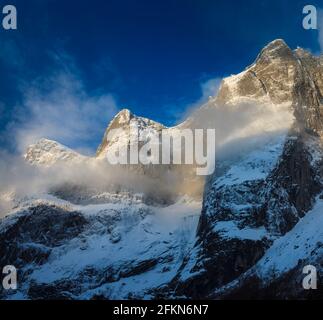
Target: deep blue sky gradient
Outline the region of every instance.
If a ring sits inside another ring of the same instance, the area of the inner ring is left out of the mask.
[[[292,1],[276,0],[265,1],[201,0],[132,0],[80,0],[76,1],[42,0],[1,0],[0,5],[15,4],[18,11],[18,31],[0,31],[0,131],[2,147],[7,146],[10,139],[10,127],[20,125],[15,120],[17,112],[23,112],[21,87],[39,77],[44,77],[54,69],[53,52],[64,53],[72,58],[88,94],[111,93],[115,98],[119,107],[128,107],[135,113],[171,125],[175,123],[189,105],[197,101],[201,96],[201,84],[211,78],[222,77],[239,72],[251,63],[264,45],[276,38],[283,38],[291,48],[301,46],[315,52],[319,52],[318,32],[314,30],[305,31],[302,27],[302,8],[309,2],[296,0]],[[323,8],[323,1],[311,1],[310,3]],[[97,144],[102,137],[93,137],[93,144]]]

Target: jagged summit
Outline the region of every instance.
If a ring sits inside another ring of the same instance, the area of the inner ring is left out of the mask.
[[[134,115],[129,109],[125,108],[120,111],[119,111],[112,121],[112,122],[117,121],[121,124],[124,123],[128,123],[134,116]]]
[[[242,72],[224,79],[220,88],[216,101],[219,105],[234,105],[243,103],[270,104],[281,106],[290,107],[293,112],[299,126],[303,127],[318,134],[322,131],[323,126],[320,117],[322,107],[323,81],[323,65],[322,60],[299,48],[293,52],[282,39],[271,41],[260,53],[254,63]]]
[[[59,162],[81,162],[87,159],[87,157],[83,156],[69,148],[53,140],[42,138],[36,143],[29,146],[26,151],[24,157],[30,164],[37,165],[50,166]]]
[[[254,63],[242,72],[224,79],[218,94],[218,100],[220,104],[235,104],[248,101],[254,101],[266,103],[272,103],[277,104],[288,103],[292,104],[292,90],[295,83],[298,66],[297,60],[294,56],[292,51],[283,40],[278,39],[271,42],[263,48],[256,58]]]
[[[101,157],[107,149],[107,147],[111,147],[115,142],[124,143],[128,144],[129,138],[128,134],[122,137],[118,137],[109,143],[108,144],[107,137],[110,131],[114,129],[123,129],[125,133],[129,132],[130,126],[136,126],[139,130],[139,134],[142,129],[149,128],[153,128],[159,130],[166,127],[161,124],[150,119],[134,115],[129,109],[122,109],[110,122],[105,132],[102,142],[98,148],[96,154],[97,157]]]
[[[292,51],[289,47],[285,42],[285,41],[281,39],[277,39],[272,41],[263,48],[257,58],[256,61],[263,58],[268,58],[266,59],[288,56],[292,55]]]

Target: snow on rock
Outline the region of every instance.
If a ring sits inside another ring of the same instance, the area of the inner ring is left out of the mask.
[[[243,112],[244,107],[251,111],[247,123],[223,138],[215,173],[208,179],[204,192],[203,204],[184,197],[173,204],[162,207],[145,203],[141,194],[115,193],[102,190],[90,196],[92,201],[72,203],[47,194],[38,194],[18,202],[12,214],[0,220],[0,261],[18,265],[23,280],[17,292],[5,296],[0,291],[0,297],[43,299],[53,298],[84,299],[100,298],[119,299],[167,297],[206,298],[216,292],[229,292],[236,288],[244,288],[237,296],[242,298],[246,292],[245,281],[256,275],[270,285],[274,283],[273,269],[283,282],[278,294],[289,298],[284,277],[301,262],[322,262],[323,200],[318,196],[322,191],[322,141],[323,123],[321,115],[323,86],[322,60],[300,49],[292,51],[283,40],[279,39],[268,44],[260,53],[253,64],[240,73],[224,79],[217,96],[213,97],[192,116],[177,127],[167,128],[155,121],[134,115],[127,109],[121,110],[110,123],[94,158],[86,158],[52,140],[43,139],[28,148],[25,158],[30,164],[48,166],[62,161],[67,163],[98,161],[109,151],[113,152],[121,146],[129,147],[132,128],[137,127],[144,142],[163,129],[170,130],[194,126],[198,119],[215,123],[202,113],[216,110],[221,111]],[[117,128],[124,129],[123,135],[115,135],[107,142],[108,133]],[[195,180],[187,179],[190,171],[184,171],[184,176],[192,186]],[[226,155],[226,148],[235,151]],[[11,195],[3,194],[1,198],[6,199]],[[245,143],[248,148],[239,148]]]
[[[127,109],[123,109],[115,116],[109,124],[105,132],[101,145],[99,146],[96,154],[99,159],[105,157],[107,152],[115,152],[122,146],[128,146],[131,141],[136,141],[133,139],[141,139],[141,141],[147,141],[150,133],[155,135],[159,133],[161,129],[165,128],[163,125],[147,118],[137,116],[132,113]],[[123,130],[122,134],[112,134],[112,130],[116,129]],[[138,129],[138,137],[131,135],[136,134]],[[107,142],[108,135],[111,132],[109,139]],[[147,133],[147,137],[142,135]]]
[[[217,222],[214,226],[213,230],[216,232],[219,232],[220,235],[225,237],[232,238],[246,239],[255,240],[260,240],[269,235],[264,227],[256,228],[244,228],[240,229],[233,221],[220,221],[222,222]]]
[[[24,157],[30,164],[37,165],[50,166],[59,162],[68,162],[72,163],[73,162],[80,163],[86,161],[88,158],[79,154],[76,152],[66,147],[55,141],[47,139],[41,139],[35,144],[29,146]]]
[[[187,198],[182,198],[176,204],[161,208],[149,206],[142,203],[137,203],[130,206],[128,202],[82,206],[69,205],[68,212],[77,212],[84,220],[85,225],[82,232],[57,246],[50,246],[45,240],[39,239],[34,242],[22,240],[16,242],[22,252],[27,252],[31,246],[42,245],[33,257],[34,261],[32,271],[27,264],[20,272],[28,272],[28,276],[16,294],[10,298],[30,298],[42,293],[41,289],[67,281],[71,284],[70,297],[79,299],[88,298],[101,294],[106,298],[113,299],[129,298],[131,296],[145,297],[149,291],[158,286],[168,283],[175,275],[183,258],[194,243],[196,229],[199,217],[201,204]],[[11,215],[1,224],[2,228],[7,225],[6,229],[1,229],[0,233],[20,222],[17,217],[27,215],[32,219],[29,212],[30,208],[40,208],[40,202],[30,202],[21,209],[19,214]],[[43,197],[42,203],[44,219],[54,208],[58,208],[58,204],[53,204],[54,196]],[[40,264],[36,263],[38,255],[45,250],[47,252]],[[62,203],[59,210],[67,210]]]
[[[272,280],[270,278],[274,269],[276,277],[296,267],[299,261],[311,259],[315,260],[315,257],[323,257],[323,199],[318,198],[312,210],[309,211],[295,226],[295,227],[284,236],[277,239],[262,258],[256,265],[256,271],[262,279]]]
[[[285,135],[280,135],[269,140],[266,140],[266,142],[263,146],[245,154],[239,157],[239,159],[234,162],[230,165],[228,170],[224,174],[217,177],[215,183],[217,187],[234,185],[235,184],[240,184],[246,181],[258,180],[263,179],[269,174],[276,164],[283,150],[286,137],[286,133]]]

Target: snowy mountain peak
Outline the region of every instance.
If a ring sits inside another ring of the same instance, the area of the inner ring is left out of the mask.
[[[283,40],[278,39],[268,44],[260,53],[253,64],[237,75],[233,75],[224,79],[221,85],[216,101],[220,105],[255,104],[283,106],[289,108],[293,111],[298,125],[319,134],[322,132],[323,125],[320,117],[322,101],[323,87],[323,68],[321,59],[312,55],[304,50],[299,48],[293,51],[289,48]]]
[[[117,121],[121,124],[125,123],[129,123],[129,122],[134,116],[131,112],[130,110],[125,108],[126,109],[122,109],[114,118],[113,121]]]
[[[258,60],[262,58],[274,58],[288,56],[292,55],[292,51],[285,42],[285,41],[281,39],[277,39],[271,42],[262,49],[257,59]]]
[[[67,147],[55,141],[43,138],[36,143],[31,145],[27,148],[26,153],[24,157],[26,161],[33,165],[37,165],[50,166],[55,164],[58,162],[75,162],[75,161],[79,162],[83,161],[87,159],[87,157],[83,156]]]
[[[115,116],[109,124],[105,132],[102,142],[98,148],[96,153],[97,157],[102,157],[106,150],[118,141],[118,143],[128,143],[129,139],[128,134],[129,136],[130,126],[134,126],[138,128],[139,134],[143,129],[150,128],[154,129],[158,131],[165,127],[161,124],[150,119],[134,115],[131,111],[127,109],[123,109]],[[112,141],[108,143],[107,139],[109,132],[114,129],[123,129],[127,136],[123,139],[119,139]]]

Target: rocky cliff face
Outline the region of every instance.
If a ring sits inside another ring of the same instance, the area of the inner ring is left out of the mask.
[[[215,102],[228,106],[243,102],[258,101],[280,105],[287,104],[293,112],[295,119],[286,135],[248,155],[236,163],[229,165],[224,170],[219,170],[210,179],[205,188],[203,206],[197,233],[197,244],[188,256],[176,278],[175,294],[199,298],[208,296],[217,297],[217,291],[229,298],[221,288],[226,286],[246,273],[265,255],[269,247],[292,229],[313,206],[317,196],[322,190],[321,179],[322,161],[321,136],[322,132],[321,101],[322,80],[318,72],[321,67],[321,60],[300,49],[293,52],[282,40],[276,40],[264,48],[253,65],[240,74],[224,80]],[[294,288],[292,296],[297,297],[307,296],[297,279],[301,278],[303,266],[311,262],[321,268],[315,257],[303,257],[304,261],[300,261],[288,275],[280,275],[280,282],[271,285],[280,287],[280,296],[285,298],[290,295],[282,287],[283,280],[293,280]],[[229,297],[242,298],[255,278],[249,275],[244,282],[234,284],[235,294]],[[262,292],[265,297],[275,298],[275,292],[268,289],[272,282],[263,287],[259,285],[262,279],[259,275],[256,283],[257,290],[253,290],[254,297]],[[259,174],[259,166],[263,170]]]
[[[320,134],[322,130],[322,62],[321,58],[315,57],[301,49],[293,51],[289,48],[283,40],[275,40],[266,46],[261,52],[254,63],[239,75],[230,77],[224,80],[217,98],[218,103],[227,104],[233,104],[243,100],[253,100],[278,104],[286,104],[291,105],[299,126],[315,133]]]
[[[118,113],[110,123],[107,128],[104,135],[101,145],[98,147],[96,155],[98,157],[104,157],[106,153],[110,149],[115,145],[119,144],[129,145],[131,137],[131,128],[138,128],[138,134],[140,139],[144,141],[146,139],[142,135],[143,130],[150,130],[153,132],[159,133],[162,129],[166,128],[161,124],[146,118],[136,116],[127,109],[123,109]],[[108,133],[115,129],[120,129],[124,131],[124,136],[114,136],[108,141]]]
[[[0,222],[0,236],[3,255],[0,263],[10,262],[20,267],[22,286],[17,296],[25,298],[161,298],[217,298],[224,299],[247,298],[322,298],[322,289],[311,292],[302,289],[302,267],[307,264],[315,265],[322,280],[322,229],[322,128],[323,61],[302,49],[291,50],[283,40],[274,40],[262,50],[253,64],[239,74],[224,79],[217,96],[212,98],[179,127],[192,127],[202,124],[206,127],[221,125],[222,120],[212,118],[214,110],[236,112],[268,109],[277,115],[268,122],[264,111],[263,118],[246,122],[240,131],[234,132],[234,144],[228,145],[237,150],[234,155],[218,157],[214,174],[207,179],[204,190],[202,207],[187,197],[163,207],[146,204],[139,195],[108,194],[100,203],[71,203],[58,194],[30,200],[17,207],[15,213]],[[107,151],[121,145],[129,145],[130,135],[115,136],[108,143],[107,136],[111,129],[123,128],[127,133],[132,125],[159,132],[164,126],[148,119],[137,117],[125,108],[112,120],[98,149],[95,161],[102,159]],[[28,149],[26,159],[33,164],[50,165],[58,161],[89,161],[54,142],[44,140]],[[187,179],[189,170],[181,172],[188,186],[198,184],[197,180]],[[158,179],[166,172],[154,168],[148,174]],[[283,119],[283,126],[274,126],[279,117]],[[245,143],[247,139],[248,148],[240,149],[236,147]],[[147,169],[137,169],[138,174],[147,174]],[[31,224],[38,224],[39,230],[32,230]],[[256,132],[256,137],[245,133]],[[170,171],[179,169],[169,166]]]

